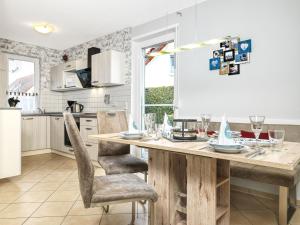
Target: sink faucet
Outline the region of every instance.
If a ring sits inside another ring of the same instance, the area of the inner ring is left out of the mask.
[[[37,110],[40,112],[38,113],[44,114],[45,112],[45,108],[43,111],[42,109],[38,107]]]

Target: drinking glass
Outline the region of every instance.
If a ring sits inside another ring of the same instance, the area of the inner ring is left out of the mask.
[[[211,115],[209,114],[202,114],[201,117],[202,122],[202,126],[204,130],[205,136],[205,138],[208,138],[208,134],[207,133],[208,129],[211,119]]]
[[[155,129],[156,135],[155,136],[155,140],[160,140],[162,137],[163,129],[163,125],[161,124],[155,124]]]
[[[255,136],[256,142],[256,146],[255,148],[259,150],[260,149],[258,143],[259,138],[260,134],[262,131],[265,118],[265,116],[259,116],[255,115],[253,116],[249,116],[249,117],[251,124],[251,128]]]
[[[146,132],[148,136],[150,136],[154,134],[155,133],[155,129],[156,115],[155,113],[148,113],[144,115],[144,120]]]
[[[274,151],[278,150],[279,151],[282,147],[285,135],[285,131],[283,130],[268,130],[269,139],[271,144],[272,150]]]

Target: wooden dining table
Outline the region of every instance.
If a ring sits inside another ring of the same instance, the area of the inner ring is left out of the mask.
[[[266,153],[262,155],[258,155],[252,158],[246,156],[253,149],[236,154],[231,154],[219,153],[210,148],[206,142],[172,142],[163,138],[159,140],[148,139],[134,140],[126,140],[121,138],[119,134],[104,134],[100,135],[90,135],[89,138],[110,142],[133,145],[139,147],[145,148],[149,150],[149,176],[148,181],[155,189],[159,196],[158,200],[155,204],[153,217],[155,225],[176,225],[180,224],[195,225],[230,225],[230,162],[239,162],[290,171],[295,169],[300,160],[300,143],[292,142],[284,142],[282,150],[278,151],[273,151],[269,148],[265,148]]]

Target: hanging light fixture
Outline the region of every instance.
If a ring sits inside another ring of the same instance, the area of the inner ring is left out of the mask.
[[[197,29],[198,19],[198,4],[197,0],[195,0],[195,28],[196,26],[195,33],[195,42],[181,46],[175,48],[170,50],[163,50],[151,52],[146,56],[150,57],[154,57],[163,55],[174,54],[181,52],[187,51],[199,48],[202,48],[210,46],[217,45],[225,41],[230,41],[235,38],[233,38],[229,36],[218,38],[211,39],[209,40],[199,41]],[[184,15],[180,12],[176,12],[176,14],[182,17]],[[166,18],[167,28],[168,26],[168,12]]]

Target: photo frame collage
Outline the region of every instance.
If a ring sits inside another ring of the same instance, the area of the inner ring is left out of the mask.
[[[220,49],[214,50],[213,53],[213,58],[210,58],[209,63],[209,68],[211,71],[215,70],[219,70],[219,75],[236,75],[240,74],[240,65],[245,63],[249,63],[250,61],[250,54],[252,51],[252,40],[250,39],[242,41],[240,41],[240,38],[232,38],[231,40],[225,41],[220,43]]]

